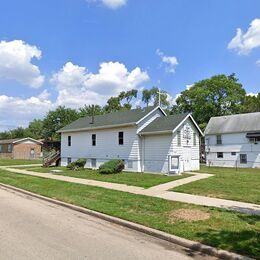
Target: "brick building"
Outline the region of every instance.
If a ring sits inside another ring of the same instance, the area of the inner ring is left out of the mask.
[[[20,138],[16,139],[0,140],[0,159],[2,158],[17,159],[38,159],[42,157],[42,142],[39,141],[31,138]]]

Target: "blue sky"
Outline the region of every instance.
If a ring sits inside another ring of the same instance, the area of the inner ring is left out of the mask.
[[[101,104],[111,95],[116,95],[119,91],[135,88],[158,86],[169,92],[173,101],[177,94],[195,82],[219,73],[229,74],[235,72],[249,94],[259,92],[260,86],[260,2],[252,0],[248,1],[232,0],[200,0],[194,1],[178,0],[54,0],[37,1],[29,0],[10,0],[1,2],[0,23],[0,130],[12,128],[19,125],[26,126],[29,120],[43,116],[48,110],[60,105],[75,107],[95,102]]]

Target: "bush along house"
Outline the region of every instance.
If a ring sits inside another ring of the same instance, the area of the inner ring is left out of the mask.
[[[20,138],[14,139],[0,140],[0,160],[1,158],[10,159],[38,159],[42,157],[42,142],[39,141],[28,137],[29,138]]]
[[[59,130],[61,134],[61,165],[66,166],[71,162],[81,158],[87,158],[86,168],[97,168],[105,162],[114,159],[120,159],[124,161],[126,171],[178,174],[184,171],[198,170],[200,153],[199,151],[200,143],[200,136],[203,134],[193,118],[190,114],[183,114],[167,115],[160,106],[156,107],[148,107],[144,109],[137,109],[90,117],[81,118]]]

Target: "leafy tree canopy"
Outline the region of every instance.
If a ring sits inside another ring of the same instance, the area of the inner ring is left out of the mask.
[[[243,112],[247,112],[245,113],[252,112],[260,112],[260,93],[256,94],[258,95],[252,95],[252,96],[250,95],[245,97],[245,99],[243,107]]]
[[[228,76],[221,74],[212,77],[198,82],[194,84],[191,88],[181,92],[181,95],[176,99],[177,106],[173,107],[173,111],[186,112],[192,112],[195,119],[200,125],[204,129],[210,118],[214,116],[218,116],[234,114],[239,113],[242,111],[245,98],[246,92],[242,85],[235,76],[235,73]]]
[[[104,113],[104,112],[101,106],[97,105],[85,105],[84,107],[80,108],[79,109],[79,117],[83,117],[95,115],[100,115]]]
[[[168,99],[168,95],[166,91],[162,90],[161,90],[157,87],[153,87],[150,89],[144,89],[142,93],[142,101],[147,105],[145,106],[149,106],[149,104],[152,104],[154,106],[158,106],[159,104],[159,91],[160,93],[160,105],[165,108],[168,108],[169,104],[170,106]]]
[[[175,113],[191,112],[203,130],[207,123],[212,116],[218,116],[239,113],[256,112],[260,112],[260,93],[255,96],[246,96],[246,92],[234,74],[228,75],[221,74],[200,81],[194,84],[190,89],[184,90],[176,100],[176,104],[171,107],[170,114]],[[133,107],[133,100],[137,98],[138,94],[137,90],[133,89],[128,91],[123,91],[117,96],[112,97],[108,99],[106,105],[102,107],[98,105],[86,105],[78,110],[68,108],[61,106],[47,113],[43,120],[36,119],[31,122],[27,128],[18,127],[18,128],[0,133],[0,139],[31,137],[36,139],[59,140],[60,136],[55,131],[81,117],[96,115],[118,111],[129,110]],[[150,89],[144,89],[141,94],[141,100],[146,106],[150,105],[157,106],[159,102],[159,87],[153,87]],[[168,114],[169,104],[167,91],[160,90],[161,105]],[[136,106],[136,108],[141,108],[141,106]]]
[[[66,108],[63,106],[59,106],[58,108],[52,111],[49,111],[47,115],[43,121],[43,133],[45,140],[59,140],[59,134],[57,133],[56,132],[63,127],[69,124],[79,118],[79,114],[76,109]]]

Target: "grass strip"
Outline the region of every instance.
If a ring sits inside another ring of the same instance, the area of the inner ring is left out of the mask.
[[[150,197],[96,187],[70,183],[31,176],[22,175],[0,170],[0,182],[30,191],[45,196],[90,209],[127,220],[189,239],[198,241],[208,245],[257,258],[260,258],[260,217],[208,207],[176,202]],[[180,209],[191,209],[206,213],[210,215],[209,219],[197,221],[189,221],[175,216],[173,213]]]

